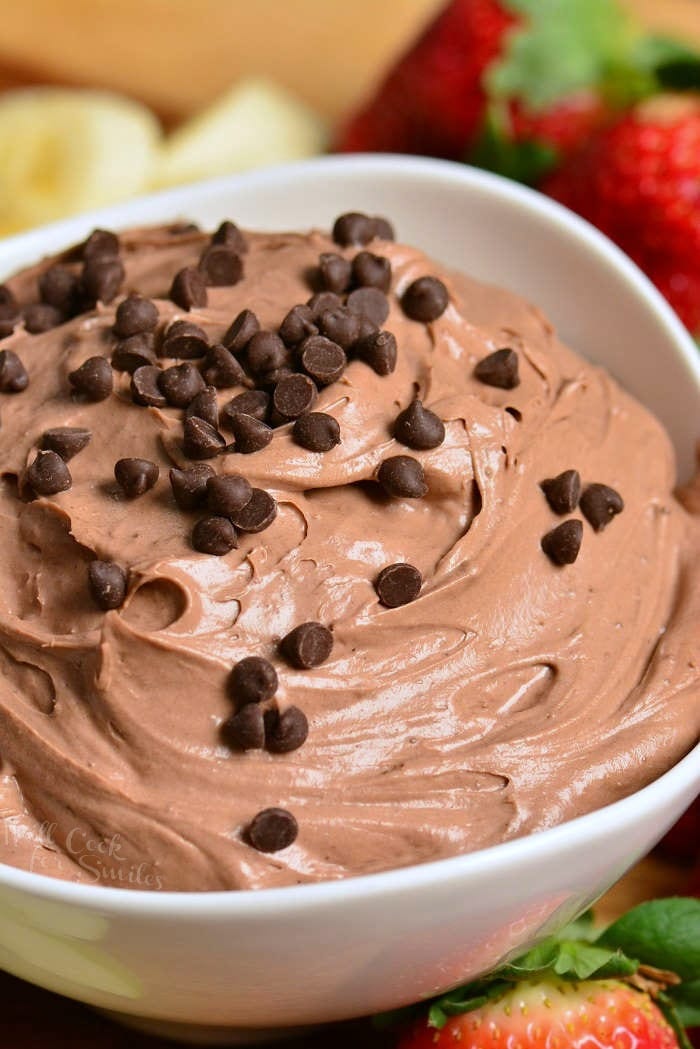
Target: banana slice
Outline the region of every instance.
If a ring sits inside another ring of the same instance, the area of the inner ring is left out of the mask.
[[[210,107],[181,127],[165,141],[154,180],[154,185],[165,186],[315,155],[324,149],[327,139],[327,129],[322,120],[305,105],[277,86],[264,80],[248,80],[235,87]]]
[[[0,233],[7,233],[53,220],[65,215],[110,203],[141,191],[149,185],[161,135],[159,123],[148,109],[130,100],[104,92],[47,88],[34,88],[0,94]]]

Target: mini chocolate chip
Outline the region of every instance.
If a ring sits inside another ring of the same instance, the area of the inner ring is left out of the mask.
[[[342,246],[363,245],[370,242],[375,236],[377,227],[376,220],[363,213],[353,212],[341,214],[335,221],[332,232],[333,241]]]
[[[360,336],[361,318],[343,305],[333,309],[324,311],[318,319],[318,329],[321,334],[345,350],[350,349]]]
[[[395,232],[393,226],[386,218],[379,216],[375,216],[373,220],[375,229],[375,238],[387,241],[395,241]]]
[[[319,282],[323,289],[338,294],[344,293],[349,287],[351,279],[351,263],[342,256],[335,253],[322,253],[319,258]]]
[[[398,415],[394,425],[394,437],[403,444],[415,450],[426,450],[435,448],[442,444],[445,438],[445,426],[436,414],[429,409],[425,409],[419,399],[415,399],[410,405]]]
[[[217,395],[215,387],[211,386],[205,386],[190,402],[186,408],[186,418],[197,417],[207,422],[216,429],[219,425],[219,417]]]
[[[104,357],[94,356],[89,358],[77,369],[69,373],[68,378],[74,390],[83,396],[89,401],[96,402],[102,401],[109,397],[113,389],[113,372],[110,364]]]
[[[243,309],[236,317],[223,337],[222,342],[225,347],[233,353],[239,353],[245,348],[253,336],[260,331],[260,325],[257,316],[250,309]]]
[[[312,336],[305,340],[301,347],[301,363],[305,370],[321,387],[336,381],[341,377],[347,365],[347,360],[344,350],[330,339],[320,336]]]
[[[292,752],[302,746],[308,736],[308,722],[304,713],[297,706],[290,706],[281,713],[275,709],[268,709],[264,715],[265,737],[265,745],[268,752],[280,754]]]
[[[387,376],[395,371],[397,360],[397,345],[395,336],[388,330],[373,333],[358,340],[354,345],[353,349],[357,356],[371,367],[379,376]]]
[[[42,302],[57,309],[62,315],[67,316],[75,311],[79,304],[79,278],[67,266],[56,264],[47,269],[39,278],[38,283],[39,292]]]
[[[333,636],[330,630],[320,623],[312,621],[298,625],[280,641],[280,650],[290,663],[298,669],[307,669],[319,666],[327,660],[331,653],[333,645]]]
[[[206,383],[218,389],[229,388],[245,384],[247,380],[241,365],[231,352],[222,345],[215,345],[208,351],[202,366],[202,375]]]
[[[310,451],[319,452],[326,452],[330,450],[341,442],[339,424],[335,418],[327,414],[319,412],[309,412],[296,420],[293,429],[293,436],[296,443]]]
[[[149,365],[154,365],[156,361],[154,350],[154,336],[150,333],[140,333],[128,337],[120,341],[116,346],[112,354],[111,361],[112,367],[116,370],[133,374],[138,368]]]
[[[313,295],[306,304],[311,311],[312,319],[316,322],[324,312],[341,307],[343,304],[341,297],[334,293],[327,291],[323,291]]]
[[[309,335],[317,334],[318,329],[314,321],[313,311],[307,303],[294,306],[287,314],[279,327],[279,335],[288,347],[292,347],[296,345]]]
[[[248,703],[226,721],[222,727],[222,735],[225,742],[232,748],[244,751],[263,748],[265,741],[265,730],[263,713],[258,703]]]
[[[91,430],[77,427],[59,427],[46,430],[42,436],[41,448],[55,452],[66,462],[70,460],[87,446],[91,439]]]
[[[396,608],[411,602],[417,598],[422,586],[422,576],[418,569],[408,563],[395,563],[384,568],[379,574],[375,583],[375,588],[381,603],[388,608]]]
[[[224,516],[229,516],[244,508],[252,497],[253,490],[247,479],[239,474],[230,474],[210,477],[207,482],[207,504],[212,513]]]
[[[231,516],[233,522],[239,530],[248,533],[257,533],[263,531],[273,523],[277,514],[277,504],[273,497],[263,489],[253,488],[251,499],[242,509]]]
[[[263,449],[271,442],[273,435],[273,430],[265,423],[245,413],[237,412],[233,414],[227,414],[226,421],[228,428],[233,432],[235,443],[235,451],[244,454],[252,454]]]
[[[222,411],[222,423],[230,429],[232,418],[238,414],[248,415],[260,421],[266,421],[269,413],[271,401],[270,395],[266,392],[261,390],[250,390],[238,395],[225,405]]]
[[[518,386],[520,382],[518,357],[515,351],[509,348],[502,348],[493,352],[478,362],[474,369],[474,377],[484,384],[498,388],[510,390]]]
[[[602,531],[617,514],[621,513],[624,508],[624,503],[622,498],[616,490],[604,484],[598,483],[592,483],[587,486],[580,498],[580,509],[586,519],[596,532]]]
[[[159,316],[157,308],[152,301],[135,293],[130,293],[117,307],[115,318],[114,331],[117,336],[124,338],[154,331],[158,323]]]
[[[263,810],[257,814],[248,827],[246,832],[247,840],[258,851],[266,853],[274,853],[289,847],[296,839],[298,835],[298,823],[292,814],[286,810],[274,807]]]
[[[18,393],[24,391],[29,384],[29,377],[22,362],[15,352],[11,350],[1,350],[0,355],[0,392],[7,393]]]
[[[158,384],[165,397],[168,404],[173,407],[186,408],[190,403],[205,387],[204,381],[198,369],[189,362],[184,362],[166,369],[160,373]]]
[[[389,303],[386,295],[377,288],[371,287],[361,287],[350,293],[347,299],[347,306],[351,311],[368,320],[379,329],[389,315]]]
[[[58,326],[63,323],[64,317],[61,311],[55,307],[44,303],[37,303],[26,306],[23,311],[25,330],[31,334],[42,334]]]
[[[443,282],[433,276],[426,276],[417,279],[408,286],[403,294],[401,302],[404,313],[413,320],[425,323],[431,322],[439,318],[445,310],[448,304],[449,298],[447,290]]]
[[[217,287],[234,285],[240,281],[243,275],[243,263],[241,257],[234,251],[224,245],[212,245],[203,252],[199,261],[199,270],[203,275],[207,285]]]
[[[281,338],[275,333],[268,331],[259,331],[252,336],[247,345],[246,354],[247,362],[250,369],[256,376],[264,376],[284,365],[290,364],[289,352]]]
[[[160,356],[181,359],[194,359],[204,356],[209,348],[209,342],[206,334],[202,328],[195,324],[182,320],[176,320],[167,328],[161,347]]]
[[[175,501],[181,510],[192,510],[204,505],[207,499],[207,489],[208,481],[215,476],[214,470],[207,464],[201,463],[183,470],[171,469],[169,475],[172,490]]]
[[[383,292],[388,292],[391,284],[392,271],[390,261],[386,258],[367,251],[362,251],[355,256],[352,262],[352,277],[354,284],[358,287],[374,287],[379,289]]]
[[[399,455],[384,460],[380,466],[377,474],[377,478],[384,491],[390,496],[398,498],[421,498],[427,494],[428,487],[425,481],[423,467],[414,457]]]
[[[271,699],[277,691],[279,682],[277,673],[273,665],[267,660],[258,656],[248,656],[236,663],[232,670],[230,680],[230,691],[233,699],[238,708],[252,703],[257,704]]]
[[[157,464],[147,459],[135,458],[123,458],[116,462],[114,468],[114,475],[117,482],[127,497],[133,499],[141,496],[155,486],[159,476],[159,468]]]
[[[97,228],[89,235],[82,247],[81,254],[82,259],[86,262],[98,257],[112,257],[118,255],[120,246],[117,235],[111,231]]]
[[[27,470],[26,478],[29,485],[37,496],[52,495],[70,489],[72,482],[70,471],[65,462],[57,452],[50,450],[40,450]]]
[[[295,419],[310,409],[317,395],[317,389],[312,380],[307,376],[299,374],[292,374],[282,379],[275,388],[273,395],[273,406],[276,412],[286,420]]]
[[[578,504],[581,487],[580,476],[577,470],[570,469],[561,473],[554,478],[542,481],[540,485],[551,509],[556,513],[562,515],[573,512]]]
[[[213,458],[222,452],[226,446],[226,441],[216,428],[204,420],[197,417],[192,417],[184,420],[184,432],[183,449],[188,459],[199,460]]]
[[[248,251],[248,244],[246,238],[236,224],[228,220],[224,220],[220,225],[211,238],[212,244],[219,245],[223,245],[238,253],[244,253]]]
[[[98,302],[105,304],[110,303],[118,293],[125,277],[124,266],[119,258],[102,255],[92,257],[85,262],[80,280],[81,288],[87,301],[91,306]]]
[[[228,518],[219,516],[208,516],[201,519],[195,524],[192,534],[192,545],[196,551],[217,556],[225,555],[238,546],[236,530]]]
[[[114,562],[95,560],[88,565],[88,577],[91,594],[95,603],[101,610],[106,611],[119,608],[123,604],[127,588],[127,573],[123,568]]]
[[[188,311],[195,307],[206,307],[208,299],[205,278],[196,267],[185,267],[176,274],[173,280],[169,294],[170,299],[181,308]]]
[[[160,408],[166,407],[167,402],[159,387],[158,382],[161,372],[159,368],[150,365],[139,366],[133,373],[130,386],[132,399],[135,404]]]
[[[555,564],[561,566],[574,563],[578,557],[583,535],[583,527],[581,521],[572,519],[562,523],[543,536],[541,542],[542,549],[549,559]]]

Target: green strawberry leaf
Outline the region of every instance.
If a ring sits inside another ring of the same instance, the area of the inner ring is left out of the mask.
[[[544,176],[556,167],[559,157],[557,150],[550,145],[536,140],[513,142],[504,130],[504,119],[493,104],[487,111],[480,136],[467,158],[469,163],[486,170],[492,171],[519,182],[530,185],[537,185]]]
[[[596,941],[596,945],[620,950],[646,964],[674,972],[684,981],[700,981],[700,899],[674,897],[650,901],[637,906],[607,928]]]
[[[696,56],[673,59],[659,65],[656,69],[656,75],[662,88],[677,91],[697,91],[700,87],[700,58]]]
[[[672,1000],[664,993],[659,993],[656,998],[656,1002],[675,1034],[679,1049],[694,1049],[686,1032],[684,1023],[677,1010]]]
[[[687,1027],[700,1027],[700,979],[683,982],[678,986],[670,988],[666,993],[672,1001],[681,1020]]]

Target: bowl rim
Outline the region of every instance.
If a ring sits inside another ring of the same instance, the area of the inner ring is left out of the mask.
[[[86,907],[116,915],[194,919],[258,916],[360,899],[368,900],[427,887],[511,867],[538,854],[541,863],[579,841],[602,839],[662,805],[666,799],[700,787],[700,742],[677,763],[651,783],[621,799],[560,824],[469,853],[346,878],[264,889],[197,891],[164,891],[129,889],[64,880],[0,862],[0,886],[52,902]],[[599,230],[560,204],[531,189],[500,176],[449,161],[388,154],[354,154],[350,156],[326,156],[198,182],[150,194],[71,217],[0,240],[0,264],[5,253],[47,252],[65,236],[66,246],[99,224],[124,229],[151,203],[172,209],[172,216],[215,193],[257,187],[263,193],[267,187],[325,172],[332,175],[376,174],[418,178],[435,184],[448,183],[517,203],[534,216],[571,235],[593,255],[612,265],[654,312],[700,390],[700,358],[695,343],[669,304],[637,265]]]

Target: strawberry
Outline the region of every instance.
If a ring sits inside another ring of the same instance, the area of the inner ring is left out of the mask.
[[[683,863],[690,863],[694,861],[700,864],[700,799],[697,799],[671,829],[658,846],[659,852],[672,861]],[[696,895],[700,896],[700,867],[698,870]],[[697,280],[697,292],[700,299],[700,271]]]
[[[562,168],[543,182],[544,191],[586,218],[613,239],[642,267],[678,312],[692,333],[700,333],[700,95],[662,94],[634,106],[610,126],[596,133]]]

